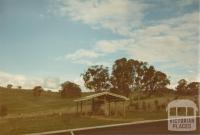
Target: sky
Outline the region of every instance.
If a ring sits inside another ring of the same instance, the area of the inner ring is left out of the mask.
[[[199,38],[199,28],[199,0],[0,0],[0,86],[6,86],[13,83],[14,87],[21,86],[24,88],[32,88],[38,85],[51,90],[59,90],[60,84],[66,81],[72,81],[80,85],[84,92],[86,89],[80,75],[86,71],[89,66],[94,65],[103,65],[108,66],[110,71],[115,60],[123,57],[147,62],[158,70],[167,74],[171,81],[170,87],[176,87],[177,81],[183,78],[189,81],[200,81]]]

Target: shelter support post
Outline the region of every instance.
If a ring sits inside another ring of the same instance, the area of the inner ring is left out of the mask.
[[[77,110],[77,115],[78,113],[79,102],[78,102],[76,103],[77,107],[76,110],[77,108],[76,112]]]
[[[82,113],[83,102],[81,100],[81,115]]]
[[[126,116],[125,105],[125,101],[123,101],[123,116],[125,117]]]
[[[115,100],[114,105],[114,111],[116,117],[117,115],[117,102]]]
[[[108,101],[109,103],[108,104],[109,110],[109,114],[107,115],[111,116],[111,109],[110,100]]]
[[[92,106],[91,109],[93,115],[94,112],[94,97],[92,100]]]
[[[186,109],[186,116],[188,116],[188,107],[184,108]]]

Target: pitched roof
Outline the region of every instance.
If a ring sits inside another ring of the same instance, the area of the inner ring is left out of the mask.
[[[122,100],[129,100],[127,97],[113,93],[109,92],[100,92],[102,93],[98,93],[87,96],[74,100],[76,102],[88,100],[98,97],[103,96],[109,96],[121,99]]]

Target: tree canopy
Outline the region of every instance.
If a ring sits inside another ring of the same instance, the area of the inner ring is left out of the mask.
[[[127,96],[132,91],[130,90],[134,90],[147,91],[151,93],[164,88],[170,83],[169,79],[168,79],[166,74],[160,71],[156,71],[154,67],[152,66],[147,66],[149,65],[145,62],[140,61],[131,59],[127,60],[126,58],[122,58],[115,61],[115,62],[112,69],[111,82],[113,86],[113,90],[117,92]]]
[[[104,67],[103,65],[94,65],[96,66],[92,66],[88,68],[86,72],[82,74],[84,82],[85,82],[85,87],[86,87],[91,90],[94,90],[95,92],[99,92],[108,90],[110,86],[109,77],[108,67]]]
[[[128,96],[130,92],[130,86],[132,85],[134,80],[133,81],[133,76],[132,63],[125,58],[121,58],[123,59],[119,59],[115,61],[113,66],[112,69],[111,80],[110,78],[111,82],[111,83],[113,87],[112,87],[111,91],[116,93]]]
[[[198,91],[200,88],[200,82],[190,82],[190,83],[185,80],[186,79],[182,79],[178,81],[178,85],[176,87],[177,93],[180,95],[198,95]]]

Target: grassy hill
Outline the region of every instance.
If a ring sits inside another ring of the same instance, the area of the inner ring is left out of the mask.
[[[14,89],[9,89],[0,87],[0,104],[6,105],[8,109],[8,114],[6,117],[0,118],[0,135],[7,135],[16,134],[14,135],[20,134],[37,132],[66,129],[82,127],[102,125],[114,123],[119,123],[126,122],[143,120],[156,119],[167,118],[165,107],[159,110],[155,110],[155,106],[154,103],[157,99],[160,105],[165,104],[174,99],[178,96],[170,93],[160,96],[154,96],[146,97],[135,91],[132,96],[133,102],[128,103],[127,108],[128,112],[126,117],[114,116],[110,117],[96,116],[80,116],[75,114],[76,108],[74,101],[74,99],[70,99],[62,98],[58,92],[43,92],[41,96],[37,97],[33,96],[32,90]],[[142,106],[143,102],[150,104],[152,105],[149,109],[143,110]],[[194,100],[196,99],[191,96],[179,97],[177,98],[188,98]],[[140,109],[136,109],[134,105],[136,103],[138,103]],[[87,95],[92,93],[83,93],[82,97],[83,96]]]
[[[71,128],[91,126],[108,124],[121,122],[121,120],[114,120],[100,119],[93,117],[82,117],[75,114],[76,108],[75,104],[74,99],[70,99],[62,98],[58,92],[43,92],[40,97],[34,97],[31,90],[15,89],[9,89],[0,87],[0,104],[6,105],[8,109],[8,115],[4,117],[0,118],[0,135],[7,135],[16,134],[14,135],[20,134],[38,132],[54,130],[58,130]],[[90,94],[91,93],[83,93],[83,96]]]
[[[41,96],[39,97],[37,97],[33,96],[33,94],[31,90],[22,90],[12,89],[0,88],[0,104],[4,104],[7,106],[9,115],[15,115],[38,112],[42,112],[44,111],[46,112],[54,110],[64,109],[67,107],[69,108],[74,106],[74,104],[73,99],[69,99],[63,98],[60,97],[59,93],[55,92],[43,92]]]

